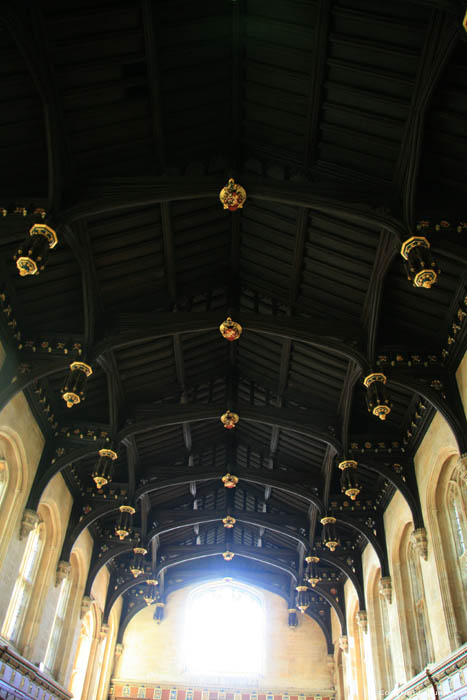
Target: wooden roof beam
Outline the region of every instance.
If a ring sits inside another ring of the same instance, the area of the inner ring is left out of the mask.
[[[14,3],[0,1],[0,18],[4,21],[27,65],[29,71],[39,93],[42,104],[47,146],[48,168],[48,212],[55,213],[62,209],[71,173],[69,150],[65,133],[63,111],[59,98],[54,68],[49,58],[42,14],[38,3],[31,3],[26,0],[19,0]]]
[[[279,181],[257,178],[239,174],[242,183],[251,198],[307,208],[378,230],[385,228],[399,240],[407,238],[407,229],[400,219],[395,198],[397,193],[387,188],[374,190],[368,186],[364,189],[351,185],[336,182],[331,189],[329,183]],[[204,198],[212,198],[215,204],[222,185],[217,176],[200,176],[196,178],[185,176],[145,176],[141,177],[100,178],[83,183],[81,199],[62,212],[59,223],[63,225],[81,218],[125,209],[138,208],[164,202]]]
[[[414,211],[419,167],[424,135],[425,119],[430,102],[444,68],[458,43],[461,25],[460,14],[458,20],[450,14],[455,2],[434,2],[425,3],[433,8],[425,37],[412,95],[412,100],[393,180],[397,192],[401,199],[403,220],[408,230],[414,227]]]

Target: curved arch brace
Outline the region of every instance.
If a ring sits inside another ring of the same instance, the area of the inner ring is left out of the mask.
[[[322,418],[321,414],[315,413],[316,425],[310,423],[311,411],[300,411],[267,407],[255,407],[248,404],[238,404],[237,409],[242,420],[280,427],[296,432],[329,445],[337,453],[341,453],[341,444],[331,433],[327,428],[331,420],[335,423],[335,417]],[[186,404],[178,404],[171,406],[167,405],[151,409],[150,417],[130,423],[117,434],[117,442],[121,442],[127,437],[151,431],[157,428],[189,422],[197,422],[207,420],[219,420],[225,409],[225,404],[206,404],[202,405]]]
[[[320,513],[323,512],[323,505],[320,499],[313,493],[306,490],[298,484],[290,484],[285,481],[281,481],[276,478],[271,478],[271,473],[274,474],[274,470],[259,469],[251,470],[244,470],[236,469],[235,474],[239,477],[240,481],[244,481],[278,489],[301,498],[316,506]],[[161,480],[144,486],[136,491],[136,500],[142,497],[142,495],[166,488],[188,484],[194,481],[198,482],[211,480],[220,479],[222,475],[221,470],[205,471],[198,473],[186,472],[174,478]]]
[[[275,523],[267,523],[267,521],[254,517],[254,513],[249,513],[234,511],[232,513],[238,522],[263,528],[280,534],[303,544],[306,550],[309,545],[308,539],[298,533],[281,526]],[[148,536],[148,544],[155,537],[162,535],[173,530],[200,524],[214,522],[219,522],[219,514],[210,514],[208,513],[204,515],[199,514],[189,519],[178,522],[173,522],[166,525],[159,526],[151,531]]]
[[[310,182],[285,182],[278,183],[273,180],[242,176],[242,184],[247,189],[249,197],[262,200],[282,203],[288,205],[305,207],[312,210],[340,216],[347,220],[379,230],[384,227],[398,239],[406,234],[406,229],[400,220],[389,214],[385,214],[381,207],[387,200],[387,193],[379,192],[375,193],[353,187],[343,187],[336,183],[332,186],[334,197],[329,195],[329,186]],[[166,177],[150,176],[130,178],[100,178],[88,183],[81,201],[63,212],[62,225],[79,219],[117,210],[146,206],[163,202],[204,198],[218,198],[219,178],[207,176],[192,179],[182,176]],[[375,204],[376,196],[378,200],[378,210]]]
[[[341,628],[341,633],[343,636],[347,634],[346,618],[345,613],[341,606],[329,592],[325,589],[319,585],[317,585],[314,590],[327,600],[327,601],[334,610],[338,618]]]
[[[145,602],[141,601],[136,603],[134,607],[130,609],[128,613],[125,616],[120,622],[116,642],[117,644],[123,642],[123,638],[126,628],[135,615],[142,610],[147,607]]]
[[[54,463],[50,462],[44,469],[38,469],[31,489],[26,507],[32,510],[36,510],[40,501],[43,492],[52,478],[58,473],[74,462],[78,462],[87,457],[92,456],[96,456],[99,449],[103,444],[102,440],[93,443],[91,448],[90,443],[85,447],[74,449],[58,459]]]
[[[383,465],[366,461],[360,461],[361,466],[386,478],[396,489],[400,491],[407,503],[411,512],[414,524],[414,529],[420,528],[424,527],[424,522],[420,502],[418,498],[418,494],[414,494],[407,482],[403,481],[395,472]]]
[[[334,556],[328,555],[321,550],[318,555],[321,560],[337,568],[345,574],[351,581],[356,591],[359,603],[359,607],[362,611],[366,609],[364,592],[361,584],[355,572],[343,561],[339,558]]]
[[[384,547],[373,533],[369,527],[342,514],[338,516],[336,514],[337,523],[341,522],[344,525],[363,535],[372,546],[379,560],[382,573],[382,576],[390,576],[387,551],[384,540]]]
[[[388,387],[393,386],[407,390],[408,389],[420,395],[434,407],[445,419],[452,431],[457,442],[460,454],[467,452],[467,420],[463,410],[459,412],[452,409],[447,399],[443,398],[442,394],[429,386],[409,376],[401,375],[397,375],[388,379]]]
[[[297,571],[286,565],[259,554],[253,555],[252,551],[238,551],[248,549],[245,547],[235,547],[235,556],[251,559],[258,561],[268,566],[278,569],[287,574],[297,583]],[[154,572],[154,576],[158,578],[162,572],[169,568],[199,559],[204,558],[221,555],[225,546],[219,547],[214,551],[204,552],[198,552],[188,556],[177,557],[161,563]],[[121,595],[134,586],[142,584],[138,580],[133,579],[126,581],[116,588],[107,599],[105,607],[104,617],[104,621],[107,621],[113,606]],[[196,549],[202,549],[201,547]]]
[[[90,595],[91,590],[95,579],[101,568],[111,561],[115,557],[125,553],[131,552],[136,545],[133,543],[123,544],[106,552],[96,560],[89,571],[85,588],[84,595]]]
[[[113,502],[91,511],[80,520],[66,537],[62,549],[60,560],[65,561],[69,561],[74,544],[83,531],[87,529],[91,524],[100,518],[110,514],[113,512],[118,512],[120,503],[117,501],[113,501]]]
[[[311,324],[303,319],[285,316],[279,318],[260,314],[240,313],[238,319],[245,330],[304,343],[355,362],[363,374],[369,371],[369,364],[365,355],[356,348],[363,347],[364,339],[362,331],[351,325],[340,324],[341,333],[337,336],[335,324],[315,321]],[[115,325],[107,331],[105,338],[94,347],[93,357],[97,358],[110,350],[116,350],[136,344],[178,334],[200,332],[217,331],[220,323],[219,313],[190,313],[178,312],[171,314],[160,313],[155,316],[144,314],[134,315],[130,318],[122,315],[117,317]],[[119,323],[123,328],[119,330]]]
[[[318,624],[324,636],[326,641],[327,651],[328,654],[332,654],[334,650],[334,646],[332,642],[332,639],[330,631],[328,627],[320,616],[313,611],[308,608],[306,614]]]
[[[8,382],[0,392],[0,411],[19,393],[23,391],[37,381],[47,376],[62,372],[68,368],[70,363],[70,357],[60,358],[45,358],[41,361],[34,357],[34,362],[31,366],[27,361],[31,355],[20,355],[22,360],[24,356],[24,373],[18,376],[19,366],[14,367],[14,371],[10,374],[8,380],[6,376],[5,378]]]

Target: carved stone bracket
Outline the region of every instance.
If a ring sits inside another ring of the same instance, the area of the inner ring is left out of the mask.
[[[36,511],[29,509],[25,509],[21,523],[19,538],[21,540],[29,536],[30,532],[31,532],[36,528],[40,521],[40,518]]]
[[[361,610],[357,612],[356,618],[358,626],[362,629],[363,633],[367,633],[368,629],[368,616],[366,611],[365,610]]]
[[[71,564],[68,562],[63,560],[58,562],[56,576],[55,586],[59,586],[63,580],[68,578],[71,572]]]
[[[428,557],[428,543],[427,534],[425,528],[418,528],[412,532],[412,536],[411,537],[413,545],[415,549],[418,553],[420,557],[426,561]]]
[[[99,634],[99,636],[101,640],[105,639],[108,635],[110,628],[108,623],[102,623]]]
[[[391,577],[387,576],[388,577],[382,577],[379,584],[379,591],[381,595],[385,600],[387,604],[392,604],[392,582]]]
[[[81,620],[91,608],[93,600],[88,596],[86,594],[83,598],[83,599],[81,604],[80,615]]]
[[[122,655],[123,651],[123,644],[121,643],[117,643],[115,646],[115,651],[114,653],[116,658],[120,657]]]
[[[348,650],[349,641],[348,643],[348,638],[345,634],[345,636],[341,636],[339,639],[339,646],[341,650],[341,651],[346,653]]]

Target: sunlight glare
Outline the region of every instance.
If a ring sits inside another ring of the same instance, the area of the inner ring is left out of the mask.
[[[230,584],[221,583],[203,590],[193,597],[187,615],[186,635],[187,669],[190,673],[205,674],[259,674],[261,665],[263,613],[261,605],[257,598],[246,590]]]

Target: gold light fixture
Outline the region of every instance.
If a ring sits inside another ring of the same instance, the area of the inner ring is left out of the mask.
[[[146,549],[142,547],[136,547],[132,549],[134,553],[133,560],[130,566],[130,570],[134,577],[137,578],[144,572],[144,557],[147,553]]]
[[[224,428],[229,430],[234,429],[239,421],[239,415],[229,410],[227,410],[221,417],[220,419],[224,426]]]
[[[50,249],[54,248],[58,242],[57,234],[52,228],[44,224],[35,223],[31,228],[28,237],[19,249],[14,257],[20,276],[37,275],[40,271],[44,270]]]
[[[146,592],[144,596],[145,601],[148,606],[155,602],[157,595],[157,589],[158,581],[155,579],[146,579]]]
[[[117,459],[118,455],[113,449],[104,448],[99,450],[99,459],[95,468],[92,473],[92,477],[96,485],[99,490],[112,481],[112,472],[113,462]]]
[[[316,556],[307,556],[305,560],[308,565],[307,571],[306,578],[309,584],[314,588],[322,579],[318,572],[317,564],[319,563],[320,559]]]
[[[385,420],[391,411],[391,404],[389,400],[385,386],[388,378],[381,372],[375,372],[365,377],[363,383],[367,390],[367,394],[366,398],[368,411],[379,418],[381,420]]]
[[[238,209],[242,209],[247,197],[245,189],[240,185],[232,178],[230,178],[226,186],[222,188],[219,194],[219,198],[225,210],[234,211]]]
[[[229,473],[227,473],[222,477],[222,481],[224,485],[224,487],[230,489],[235,488],[239,481],[238,477]]]
[[[233,528],[236,522],[236,520],[233,516],[227,515],[229,516],[224,517],[222,521],[224,525],[225,528],[229,529]]]
[[[235,554],[232,552],[228,550],[226,550],[226,551],[222,553],[222,555],[225,561],[230,561],[234,558]]]
[[[227,319],[220,324],[219,328],[220,332],[223,337],[228,341],[232,342],[240,338],[240,336],[242,333],[242,327],[239,323],[232,320],[231,317],[227,317]]]
[[[423,236],[413,236],[403,242],[400,252],[405,262],[405,266],[408,280],[412,282],[415,287],[430,288],[437,280],[440,271],[431,253],[429,241]]]
[[[127,505],[121,505],[119,508],[120,513],[118,519],[115,529],[115,532],[121,541],[125,539],[129,535],[131,527],[132,517],[135,513],[135,509],[131,506]]]
[[[361,486],[358,482],[356,472],[358,464],[355,460],[344,460],[338,464],[338,467],[341,471],[341,489],[351,500],[355,500],[361,491]]]
[[[91,366],[83,362],[75,361],[70,364],[70,371],[62,391],[62,397],[68,408],[70,408],[78,404],[85,399],[85,393],[87,380],[93,373]]]
[[[296,587],[297,595],[297,607],[303,615],[309,606],[308,593],[308,587],[305,585],[300,585]]]
[[[332,516],[324,516],[320,521],[323,526],[323,542],[328,549],[333,553],[339,544],[339,541],[336,532],[335,526],[336,522],[336,518]]]

